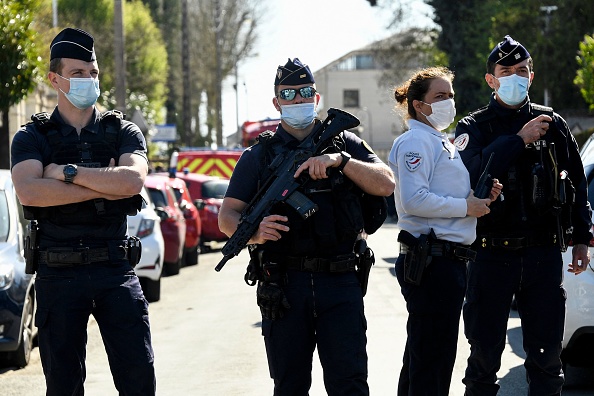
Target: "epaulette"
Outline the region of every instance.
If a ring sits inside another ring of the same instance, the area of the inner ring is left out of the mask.
[[[469,113],[469,116],[475,119],[476,122],[479,123],[495,118],[496,114],[489,106],[485,106],[477,110]]]
[[[110,110],[102,113],[101,112],[100,119],[101,120],[111,117],[114,117],[120,120],[124,120],[125,118],[125,114],[118,110]]]
[[[271,138],[275,135],[275,132],[271,130],[266,130],[268,131],[261,132],[256,138],[257,143],[265,142],[267,140]]]
[[[50,130],[56,129],[56,125],[51,121],[51,117],[49,113],[45,112],[42,112],[31,115],[31,122],[26,125],[33,123],[37,127],[41,133],[45,133]]]

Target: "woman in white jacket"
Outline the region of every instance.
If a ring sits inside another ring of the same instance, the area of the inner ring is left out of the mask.
[[[473,259],[475,253],[469,246],[476,237],[476,218],[489,213],[489,204],[499,195],[502,186],[494,179],[490,197],[482,199],[475,197],[471,189],[469,175],[455,147],[443,131],[453,122],[456,114],[452,84],[454,74],[448,69],[441,66],[419,70],[406,83],[395,89],[395,97],[400,106],[406,108],[409,130],[395,140],[389,156],[389,164],[395,175],[395,200],[400,232],[401,251],[395,265],[396,273],[409,313],[407,327],[408,334],[398,388],[398,395],[448,395],[456,353],[459,323],[466,285],[466,262]]]

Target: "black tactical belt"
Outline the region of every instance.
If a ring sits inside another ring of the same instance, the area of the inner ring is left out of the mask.
[[[432,241],[431,243],[430,256],[435,257],[447,257],[453,259],[465,261],[474,261],[476,258],[476,251],[472,250],[469,246],[463,245],[459,243],[444,241]],[[401,243],[400,251],[402,254],[406,254],[410,248],[405,243]]]
[[[302,271],[317,272],[348,272],[355,271],[355,268],[357,260],[355,257],[349,257],[341,260],[339,259],[309,258],[303,257],[284,257],[278,261],[283,264],[286,269]]]
[[[479,236],[475,242],[482,248],[499,248],[507,250],[516,250],[529,247],[557,245],[557,239],[556,234],[545,233],[537,236],[523,237],[496,237],[485,235]]]
[[[98,262],[110,261],[109,250],[108,248],[80,248],[51,248],[44,251],[39,251],[39,262],[47,264],[50,267],[69,267],[77,265],[86,265]],[[125,258],[125,249],[122,249],[122,255],[121,259]]]

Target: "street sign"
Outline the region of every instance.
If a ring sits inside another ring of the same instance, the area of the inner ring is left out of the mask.
[[[173,142],[177,140],[177,132],[175,124],[164,124],[162,125],[155,125],[157,132],[153,137],[152,135],[151,141],[156,142]]]

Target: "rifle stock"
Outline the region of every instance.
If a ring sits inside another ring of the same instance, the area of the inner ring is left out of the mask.
[[[299,145],[295,150],[287,153],[281,154],[274,159],[270,166],[272,174],[245,209],[242,214],[240,222],[237,229],[222,248],[223,258],[215,268],[218,273],[228,261],[240,253],[257,230],[262,219],[269,214],[269,210],[278,202],[286,202],[296,209],[305,220],[317,211],[317,206],[304,195],[297,191],[308,179],[307,175],[301,175],[296,180],[293,176],[298,166],[311,157],[317,155],[327,141],[347,129],[353,128],[359,125],[359,120],[350,113],[334,108],[330,108],[326,119],[315,127],[313,131]]]

